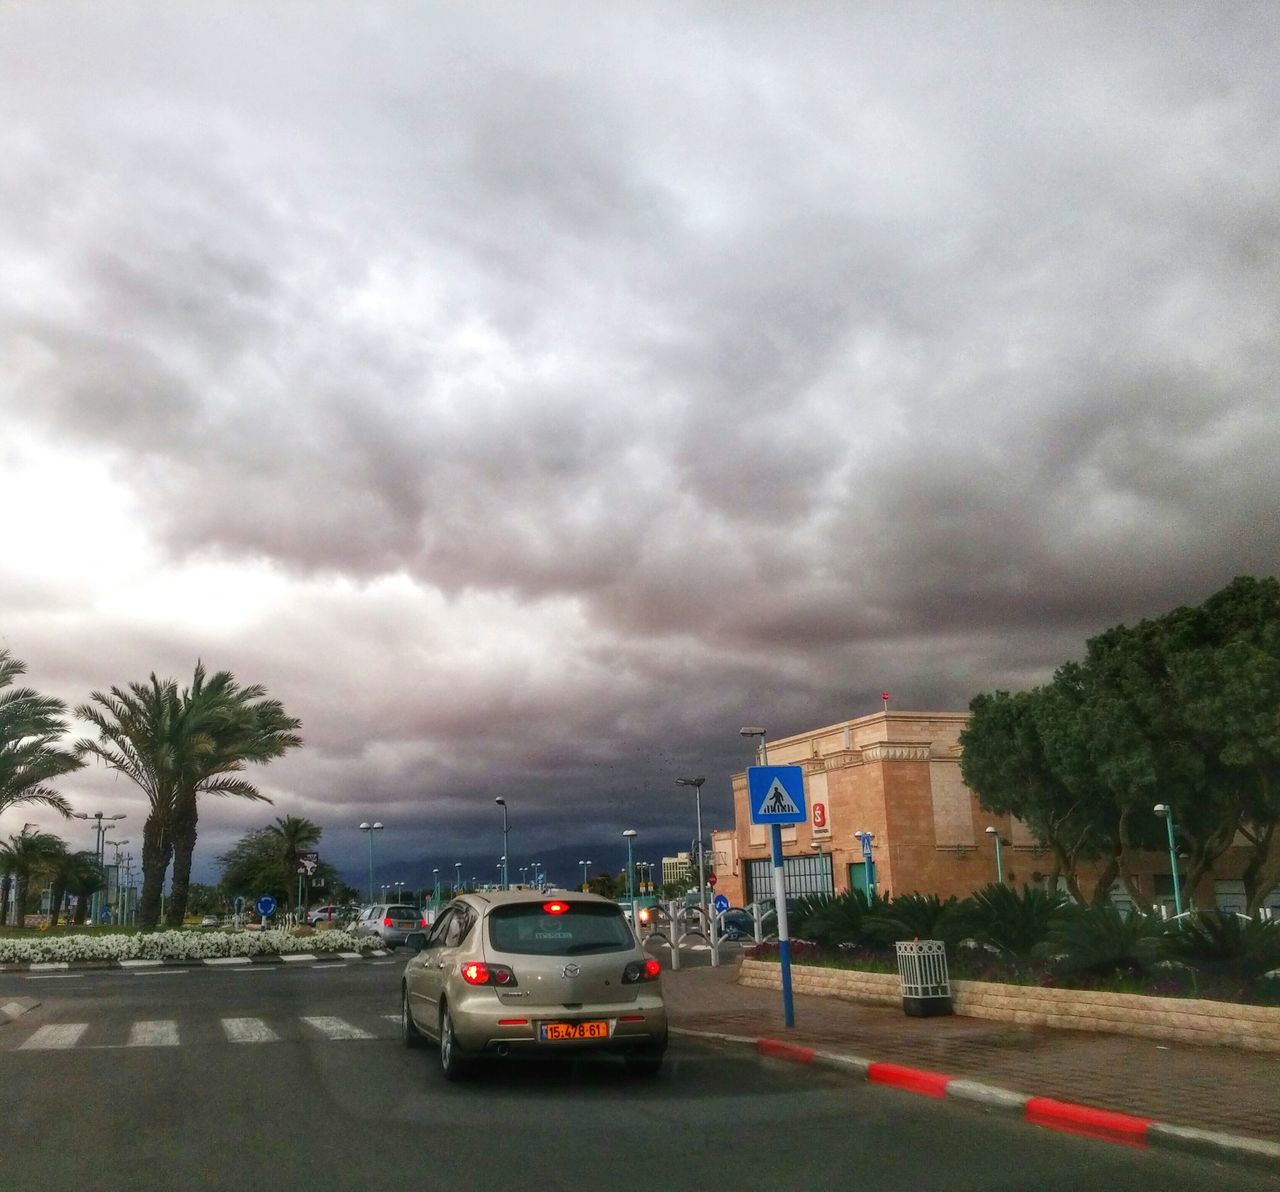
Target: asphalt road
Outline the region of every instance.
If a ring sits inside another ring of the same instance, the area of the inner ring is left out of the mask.
[[[394,1020],[401,960],[364,963],[0,977],[0,1001],[29,995],[43,1000],[35,1010],[0,1028],[0,1189],[400,1189],[423,1185],[486,1189],[809,1189],[825,1186],[862,1189],[1275,1189],[1279,1181],[1250,1168],[1059,1135],[966,1106],[936,1101],[738,1052],[674,1041],[664,1073],[654,1081],[637,1080],[612,1059],[549,1066],[495,1064],[461,1086],[445,1085],[430,1054],[402,1049]]]

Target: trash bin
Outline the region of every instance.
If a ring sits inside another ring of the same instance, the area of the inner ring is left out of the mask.
[[[900,941],[896,945],[897,960],[901,984],[903,1008],[907,1016],[922,1017],[948,1015],[953,1013],[944,942],[935,940]]]

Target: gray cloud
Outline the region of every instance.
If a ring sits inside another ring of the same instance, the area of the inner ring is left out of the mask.
[[[268,772],[282,804],[344,822],[383,806],[419,853],[468,849],[495,793],[517,792],[536,812],[532,847],[612,837],[626,819],[657,839],[679,839],[671,780],[680,769],[707,770],[709,807],[728,817],[727,774],[744,763],[737,722],[762,718],[781,733],[873,710],[882,686],[910,706],[961,707],[976,689],[1034,683],[1102,626],[1201,599],[1236,573],[1274,571],[1280,242],[1275,10],[1188,4],[1167,11],[900,6],[892,11],[738,5],[731,17],[712,8],[556,6],[561,18],[361,5],[175,10],[147,5],[79,8],[74,46],[52,9],[14,10],[0,48],[0,211],[0,410],[22,445],[5,456],[29,469],[42,452],[99,460],[120,496],[139,597],[166,577],[244,570],[264,591],[225,625],[112,611],[16,558],[4,563],[5,641],[70,698],[156,670],[182,676],[198,656],[269,686],[305,719],[308,749]],[[231,805],[210,810],[211,840],[234,838],[248,813]]]

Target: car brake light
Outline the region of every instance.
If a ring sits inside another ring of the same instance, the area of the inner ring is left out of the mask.
[[[425,927],[429,926],[428,922],[426,918],[422,918],[420,921],[420,926]]]
[[[656,980],[659,976],[661,971],[661,965],[656,959],[648,958],[643,961],[633,961],[627,964],[623,973],[622,984],[631,984]]]
[[[510,988],[519,985],[514,972],[506,965],[491,965],[480,962],[466,962],[460,967],[461,975],[467,984],[475,986],[493,985]]]
[[[384,927],[392,927],[392,920],[389,916],[384,918],[383,923]]]
[[[558,915],[566,913],[569,908],[566,903],[558,901],[551,901],[543,904],[542,908],[545,913],[552,915]]]

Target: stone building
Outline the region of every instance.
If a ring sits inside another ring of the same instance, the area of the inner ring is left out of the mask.
[[[986,813],[961,778],[959,737],[969,717],[965,712],[900,712],[887,710],[766,743],[769,764],[802,766],[809,822],[783,828],[784,873],[789,896],[874,888],[883,894],[916,892],[963,897],[998,878],[994,828],[999,832],[1004,883],[1017,887],[1046,883],[1053,859],[1018,819]],[[735,828],[711,834],[717,887],[736,906],[773,897],[768,829],[750,823],[746,773],[732,775]],[[1232,848],[1193,894],[1196,904],[1243,910],[1243,849]],[[1171,870],[1168,853],[1139,854],[1135,860],[1139,886],[1153,904],[1172,904]],[[1268,901],[1280,911],[1279,890]]]

